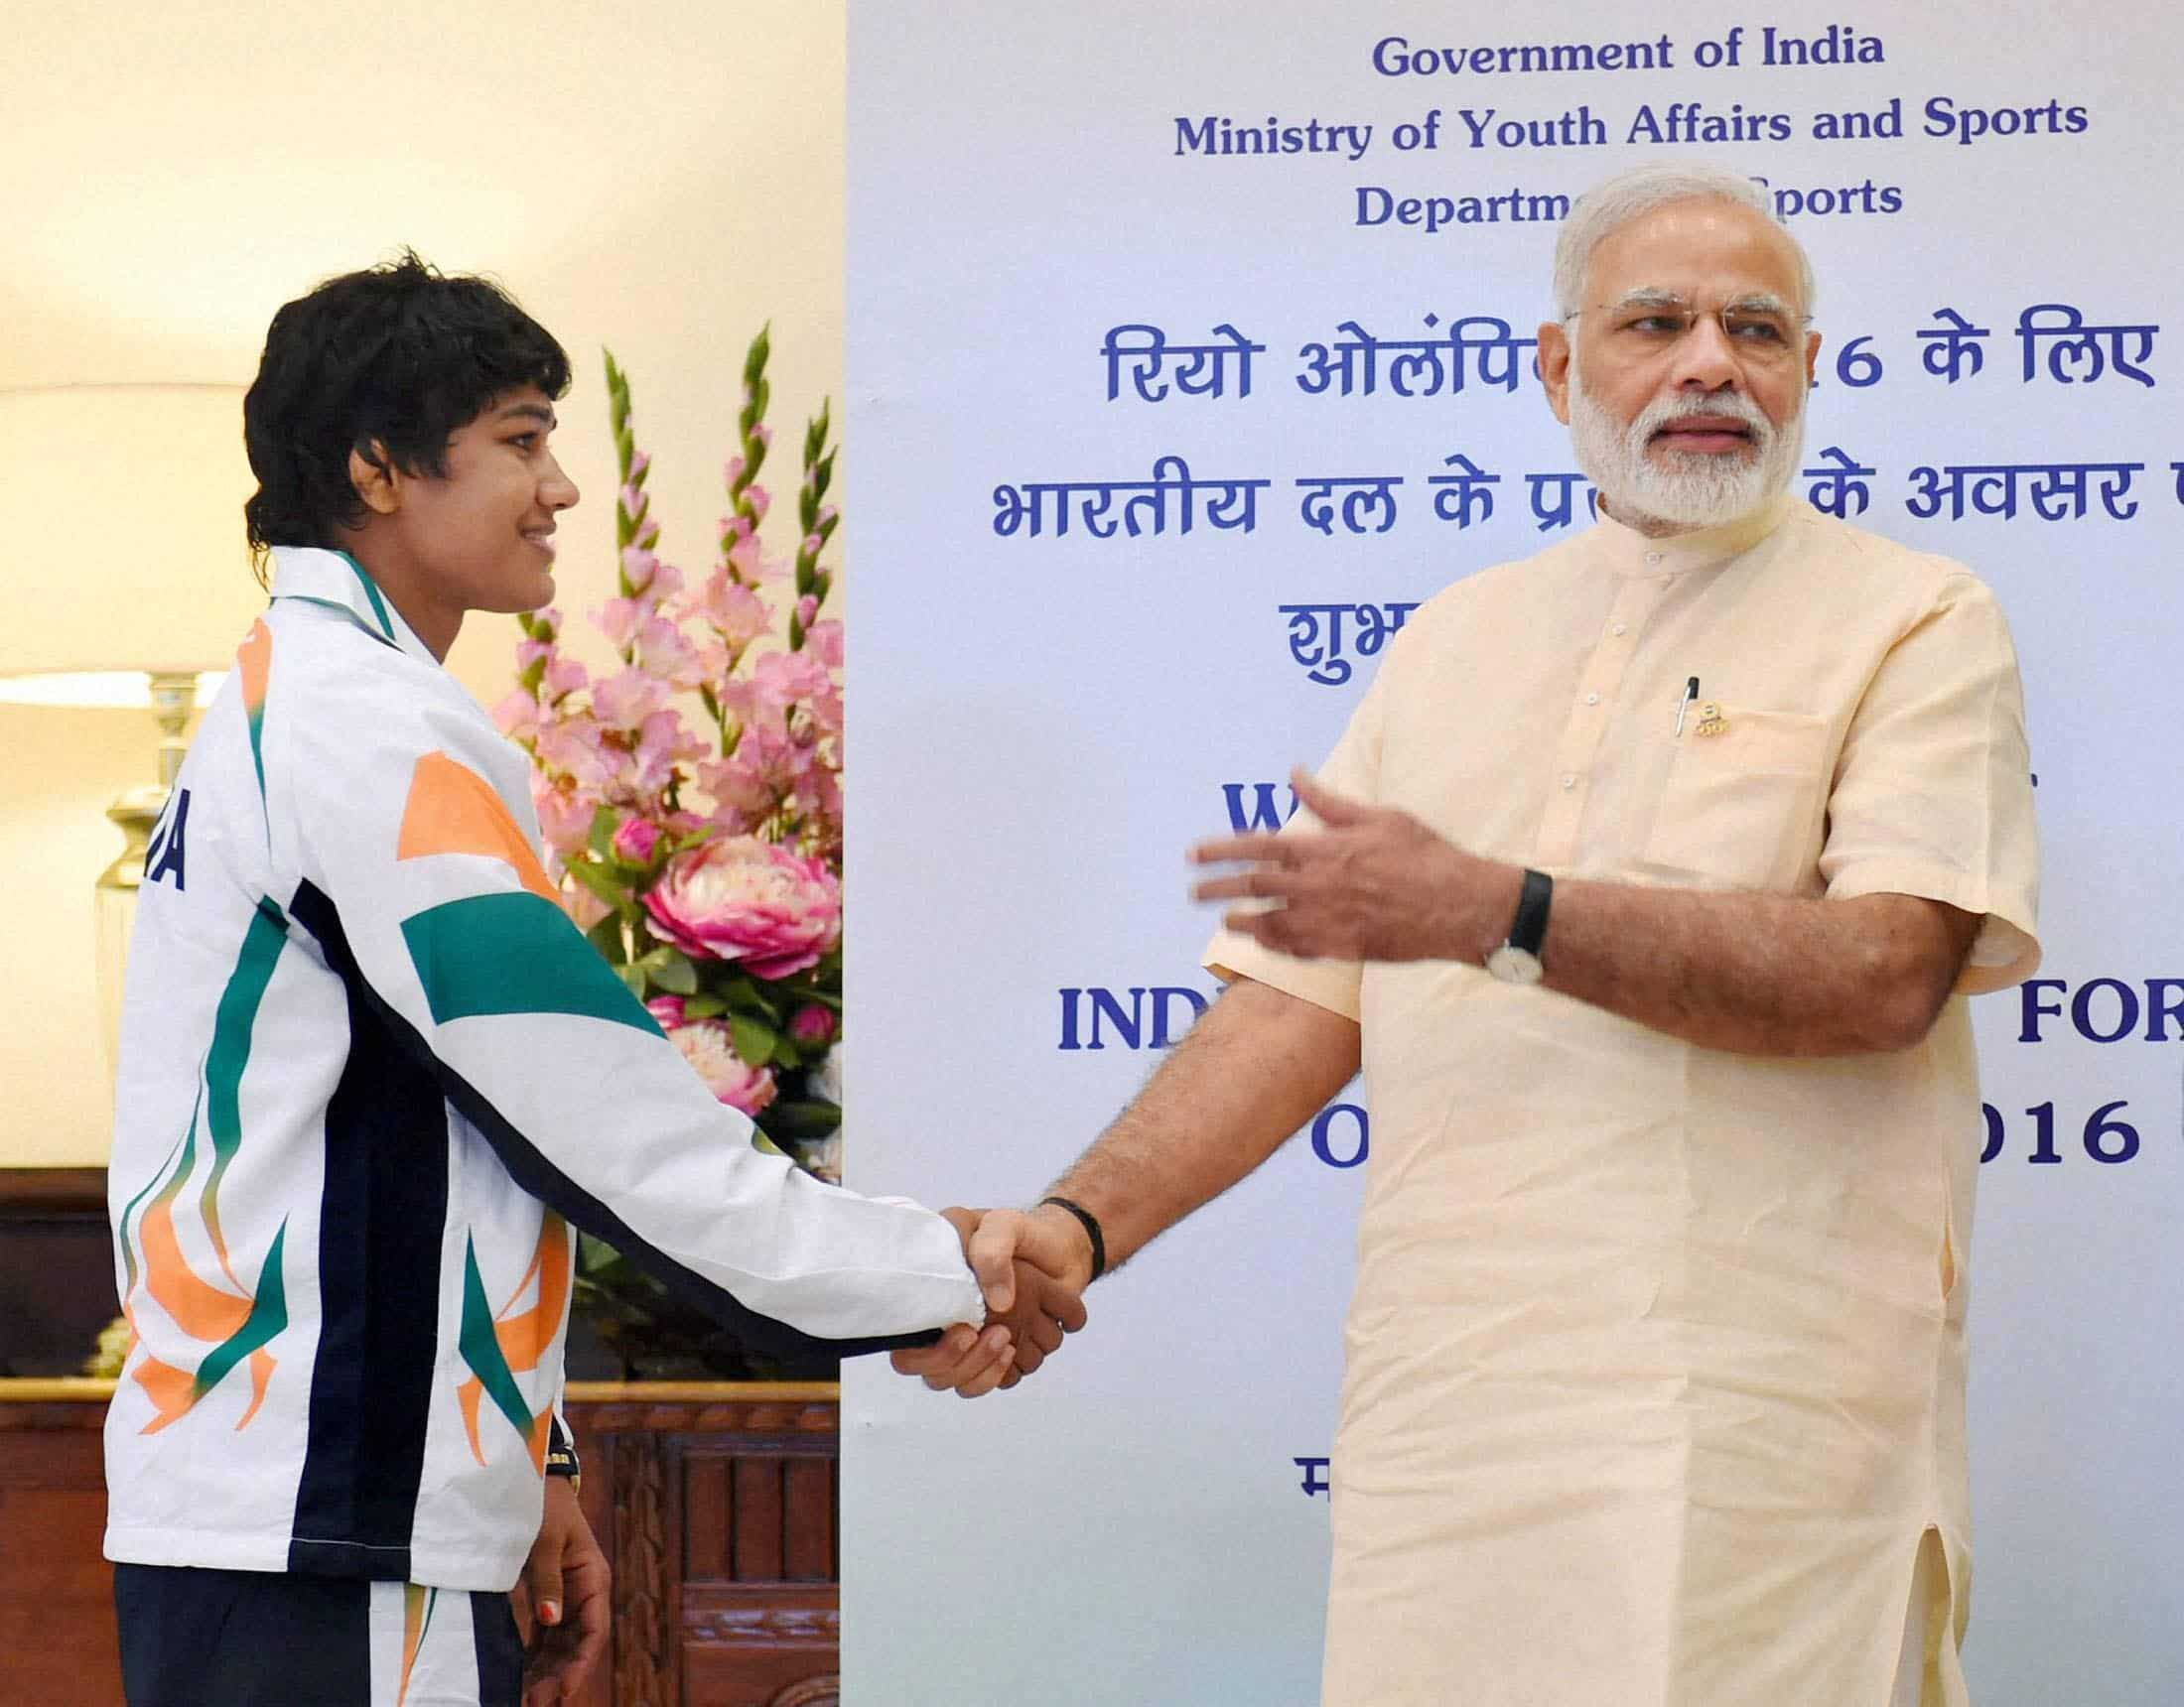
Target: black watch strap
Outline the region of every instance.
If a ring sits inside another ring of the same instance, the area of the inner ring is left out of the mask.
[[[1507,940],[1508,946],[1537,958],[1540,957],[1549,921],[1553,886],[1552,877],[1535,869],[1528,868],[1524,871],[1520,899]]]

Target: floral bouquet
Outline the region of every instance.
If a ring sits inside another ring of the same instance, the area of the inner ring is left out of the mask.
[[[821,613],[833,577],[819,562],[840,518],[824,500],[835,464],[825,407],[804,433],[794,566],[763,554],[759,534],[771,504],[757,476],[768,453],[768,333],[761,329],[746,356],[739,452],[725,467],[731,512],[721,522],[718,561],[696,587],[657,553],[660,531],[644,489],[650,459],[635,448],[628,381],[610,353],[605,359],[617,460],[618,594],[591,616],[620,662],[598,677],[560,649],[562,615],[552,608],[521,617],[517,688],[495,710],[496,722],[534,758],[533,790],[550,863],[572,915],[721,1101],[751,1116],[764,1143],[825,1178],[838,1179],[840,1108],[830,1058],[841,1032],[843,627]],[[644,1316],[662,1327],[674,1308],[663,1292],[606,1246],[585,1240],[578,1284],[608,1334]],[[709,1373],[748,1373],[748,1363],[701,1346],[695,1360]],[[774,588],[793,588],[783,646],[761,647],[780,616]],[[718,1332],[693,1315],[676,1338],[712,1341]]]

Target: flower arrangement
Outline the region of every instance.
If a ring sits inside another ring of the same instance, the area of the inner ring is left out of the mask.
[[[617,594],[591,616],[619,663],[597,675],[561,649],[562,613],[550,608],[520,618],[516,689],[494,710],[497,724],[530,752],[540,827],[569,911],[720,1100],[753,1118],[760,1137],[820,1176],[838,1180],[840,1108],[829,1066],[841,1032],[843,626],[822,612],[834,576],[819,562],[840,520],[826,499],[835,460],[828,407],[806,425],[797,501],[798,542],[791,561],[766,555],[759,536],[772,504],[757,477],[768,454],[768,331],[761,329],[746,355],[738,450],[725,466],[730,510],[720,523],[717,562],[696,585],[658,553],[660,534],[645,486],[651,459],[635,446],[628,378],[609,352],[606,368],[619,478],[616,506]],[[607,1327],[668,1313],[665,1294],[606,1247],[587,1239],[579,1258],[579,1293]],[[764,645],[782,616],[775,590],[789,589],[784,646]],[[697,1360],[713,1373],[748,1373],[702,1353]]]

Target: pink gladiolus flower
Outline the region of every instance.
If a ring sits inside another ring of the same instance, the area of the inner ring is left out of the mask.
[[[612,841],[612,851],[617,857],[630,863],[641,865],[650,862],[661,839],[660,827],[644,818],[632,816],[624,819],[618,826]]]
[[[823,548],[824,543],[819,534],[815,532],[805,535],[802,543],[802,549],[807,555],[816,557]]]
[[[835,1034],[837,1023],[833,1011],[822,1003],[812,1002],[799,1007],[790,1017],[788,1031],[791,1038],[800,1045],[807,1046],[830,1042]]]
[[[750,836],[734,836],[677,854],[643,901],[652,934],[695,958],[738,961],[754,977],[774,981],[808,969],[839,942],[842,924],[840,886],[822,860],[802,857]]]
[[[537,755],[544,764],[569,776],[573,785],[595,790],[606,783],[610,770],[599,725],[589,717],[575,716],[541,726],[537,739]]]
[[[554,654],[554,647],[551,642],[533,639],[526,639],[518,642],[516,649],[516,660],[519,673],[526,671],[534,664],[543,659],[550,659]]]
[[[761,424],[754,429],[753,436],[761,446],[770,447],[773,437],[773,430],[769,425]]]
[[[835,520],[839,514],[838,506],[823,503],[815,515],[815,526],[824,529],[827,524]]]
[[[669,686],[638,669],[624,669],[595,685],[592,693],[593,713],[599,722],[611,728],[633,731],[643,726],[648,719],[665,708],[670,697]]]
[[[766,487],[754,482],[746,488],[744,498],[757,520],[761,522],[770,509],[770,495]]]
[[[617,597],[610,600],[593,614],[593,620],[617,651],[626,650],[646,615],[645,605],[640,599]]]
[[[644,1005],[663,1030],[670,1032],[685,1024],[684,997],[670,994],[658,994],[648,999]]]
[[[637,663],[642,669],[679,689],[692,689],[708,678],[703,659],[675,623],[664,616],[655,615],[646,620],[636,637]]]
[[[742,475],[746,465],[744,456],[738,455],[729,459],[724,469],[724,482],[732,487]]]
[[[796,614],[799,626],[807,630],[816,616],[818,601],[816,595],[807,594],[798,600]]]
[[[656,555],[639,545],[633,544],[624,548],[621,554],[622,571],[634,593],[642,593],[651,584],[660,564]]]
[[[776,805],[777,793],[741,753],[737,758],[698,765],[698,781],[717,804],[711,821],[734,835],[743,833],[750,825],[766,817]]]
[[[543,839],[558,853],[566,856],[582,851],[586,846],[598,803],[597,797],[572,785],[550,784],[533,792]]]
[[[635,794],[650,796],[665,789],[679,763],[702,757],[709,748],[694,735],[676,710],[668,709],[649,714],[637,733],[637,738],[628,755],[631,775],[627,778]]]
[[[769,629],[771,617],[765,602],[751,588],[736,582],[725,568],[710,575],[700,595],[692,601],[691,613],[701,617],[719,633],[730,648],[739,652]]]
[[[769,1069],[749,1067],[735,1051],[728,1026],[720,1020],[703,1020],[669,1029],[669,1040],[692,1066],[718,1101],[738,1109],[747,1116],[755,1116],[774,1100],[777,1089]]]
[[[537,701],[527,692],[519,688],[505,697],[493,708],[492,717],[497,727],[512,739],[527,740],[536,736],[540,726],[541,712]]]
[[[558,607],[547,607],[531,613],[532,634],[536,638],[547,641],[557,638],[562,626],[563,616]]]
[[[558,700],[589,685],[589,674],[582,661],[558,654],[547,666],[542,685],[551,699]]]
[[[632,482],[640,480],[647,470],[651,460],[648,453],[640,451],[634,453],[631,460],[630,478]]]
[[[840,669],[844,662],[844,630],[841,621],[830,619],[807,624],[805,651],[813,653],[829,669]]]

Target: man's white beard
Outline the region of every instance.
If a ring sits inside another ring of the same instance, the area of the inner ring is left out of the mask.
[[[1634,527],[1649,521],[1695,528],[1726,524],[1752,512],[1786,489],[1799,470],[1805,425],[1803,395],[1799,396],[1795,414],[1778,430],[1748,398],[1725,387],[1702,398],[1678,397],[1651,404],[1625,431],[1585,391],[1573,351],[1570,370],[1570,423],[1575,460],[1616,519]],[[1648,447],[1655,434],[1670,421],[1691,414],[1734,417],[1750,429],[1754,450],[1737,456],[1665,450],[1659,462],[1649,458]]]

